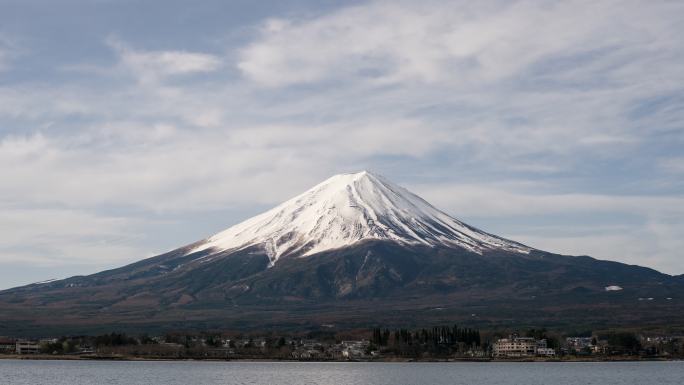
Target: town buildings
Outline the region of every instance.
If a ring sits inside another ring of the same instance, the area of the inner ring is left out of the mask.
[[[366,340],[359,341],[342,341],[342,353],[343,357],[348,359],[363,358],[367,356],[368,351],[370,344],[370,342]]]
[[[15,340],[6,338],[0,338],[0,353],[15,353],[16,349],[16,344]]]
[[[493,356],[500,358],[508,357],[512,358],[540,356],[555,356],[555,350],[547,347],[547,342],[545,339],[537,340],[531,337],[519,337],[516,333],[507,338],[497,340],[493,345]]]
[[[16,342],[15,349],[16,347],[16,353],[21,355],[24,354],[37,354],[41,352],[41,344],[37,341],[21,340]]]
[[[566,345],[569,351],[581,352],[582,351],[590,350],[593,345],[591,337],[566,337]]]
[[[520,357],[535,356],[537,344],[535,338],[525,337],[519,337],[516,335],[512,335],[508,338],[500,339],[495,342],[493,346],[493,355],[496,357]]]

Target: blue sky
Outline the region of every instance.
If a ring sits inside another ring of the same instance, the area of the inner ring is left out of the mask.
[[[684,39],[684,3],[677,1],[480,1],[202,1],[0,1],[0,289],[46,279],[96,272],[161,253],[217,232],[290,197],[334,174],[369,168],[418,193],[443,210],[477,227],[549,251],[602,258],[649,266],[671,274],[684,274]]]

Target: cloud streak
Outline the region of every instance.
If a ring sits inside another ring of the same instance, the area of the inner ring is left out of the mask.
[[[676,33],[678,26],[676,15],[682,13],[682,5],[670,2],[658,2],[644,10],[638,2],[607,2],[599,3],[583,1],[553,2],[544,6],[532,1],[505,2],[451,3],[429,1],[421,4],[413,2],[377,2],[346,8],[328,15],[305,20],[271,19],[262,26],[259,39],[242,49],[238,66],[251,80],[269,86],[283,86],[340,79],[356,81],[374,81],[381,84],[417,82],[436,83],[480,89],[492,82],[508,79],[529,71],[536,71],[539,76],[553,76],[558,82],[595,81],[597,76],[605,76],[609,82],[619,75],[628,75],[643,64],[622,61],[634,57],[673,69],[678,66],[671,61],[666,48],[679,48]]]
[[[215,71],[221,67],[222,63],[220,58],[211,54],[181,51],[142,51],[133,49],[117,38],[111,37],[107,39],[107,44],[115,50],[120,60],[121,65],[129,71],[142,82],[148,82],[158,80],[165,77],[172,76],[187,75],[197,73],[211,72]]]

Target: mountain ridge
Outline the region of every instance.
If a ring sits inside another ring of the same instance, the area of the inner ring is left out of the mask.
[[[190,328],[315,328],[331,324],[341,327],[360,327],[458,322],[495,327],[503,325],[557,326],[571,324],[594,325],[684,325],[684,276],[670,276],[652,269],[582,256],[566,256],[539,250],[478,230],[436,209],[416,195],[373,174],[364,172],[334,177],[268,211],[210,237],[151,258],[95,274],[51,281],[0,291],[0,334],[39,333],[49,330],[78,333],[126,328],[151,331]]]

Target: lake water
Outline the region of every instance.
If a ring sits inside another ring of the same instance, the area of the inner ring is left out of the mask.
[[[124,385],[143,384],[186,385],[190,384],[291,385],[321,384],[332,385],[451,385],[504,384],[607,385],[684,384],[684,362],[568,363],[284,363],[248,362],[129,362],[0,360],[0,385],[37,385],[41,384],[62,385],[120,384]]]

